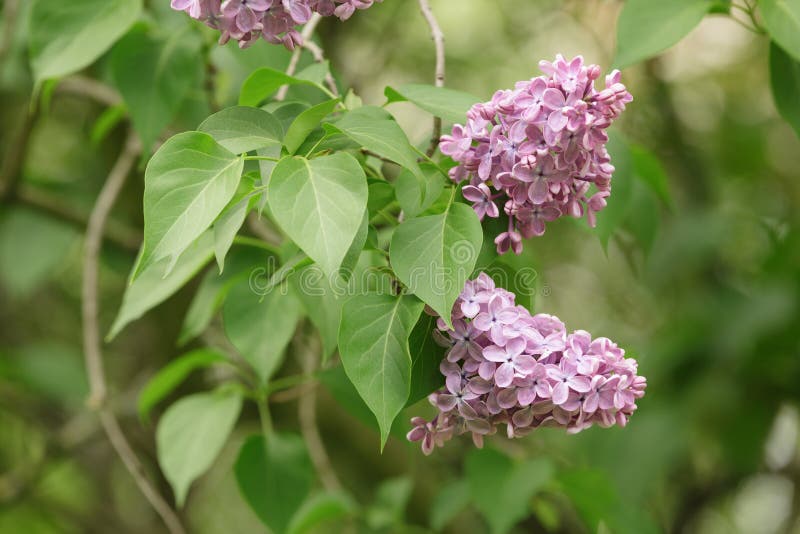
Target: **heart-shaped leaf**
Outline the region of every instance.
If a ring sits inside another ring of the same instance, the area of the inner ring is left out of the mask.
[[[405,405],[409,396],[412,362],[409,350],[408,338],[422,311],[423,303],[411,296],[395,296],[387,294],[369,293],[354,296],[344,304],[339,332],[339,347],[343,365],[348,377],[360,395],[377,419],[381,434],[381,449],[385,445],[393,421]]]
[[[329,275],[336,275],[361,226],[367,202],[368,193],[365,173],[354,157],[344,152],[309,160],[299,157],[286,157],[275,166],[269,182],[268,201],[271,213],[282,230]]]
[[[208,134],[200,132],[185,132],[169,139],[154,155],[148,164],[145,175],[144,210],[144,244],[134,274],[134,279],[149,266],[165,258],[169,258],[165,274],[169,273],[182,253],[210,226],[236,193],[244,164],[243,160],[220,145]]]

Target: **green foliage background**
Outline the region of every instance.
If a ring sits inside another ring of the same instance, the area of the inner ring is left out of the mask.
[[[618,219],[595,232],[569,219],[549,224],[546,236],[527,242],[524,255],[510,262],[538,269],[533,309],[558,315],[570,326],[614,339],[638,359],[649,388],[628,428],[592,429],[572,437],[548,428],[513,443],[494,436],[487,451],[475,451],[467,438],[455,440],[429,458],[403,439],[410,414],[424,412],[424,403],[402,412],[381,455],[374,423],[336,389],[343,375],[323,376],[316,388],[319,432],[346,494],[324,502],[349,518],[317,528],[316,532],[654,532],[741,533],[800,532],[800,455],[798,451],[800,379],[800,140],[776,111],[770,87],[770,43],[721,14],[707,16],[697,28],[661,56],[640,61],[672,43],[627,56],[623,79],[635,97],[618,128],[631,146],[631,176],[642,175],[611,197],[608,217]],[[13,25],[3,24],[0,81],[0,176],[20,174],[19,188],[0,203],[0,533],[161,532],[163,526],[142,498],[84,403],[88,390],[83,366],[80,315],[81,238],[96,195],[125,141],[127,114],[113,87],[132,73],[114,68],[114,57],[147,52],[148,42],[139,26],[81,73],[39,88],[44,105],[30,118],[35,77],[28,65],[29,2],[21,2]],[[579,54],[609,70],[614,62],[616,20],[623,3],[609,0],[440,0],[433,4],[447,39],[447,86],[488,99],[494,90],[537,75],[539,59]],[[343,23],[323,21],[318,33],[336,76],[369,104],[382,105],[384,86],[432,82],[433,52],[428,30],[412,1],[387,0]],[[170,12],[167,0],[147,1],[139,25],[158,28],[164,38],[185,35],[167,84],[183,96],[161,103],[168,114],[130,112],[149,137],[195,129],[215,106],[235,106],[242,81],[257,67],[286,68],[290,53],[262,42],[242,52],[232,44],[208,50],[184,15]],[[137,417],[138,394],[155,372],[189,349],[222,343],[221,321],[215,319],[205,339],[179,349],[175,343],[200,277],[128,327],[104,349],[116,413],[161,491],[170,489],[157,468],[155,426]],[[248,406],[211,470],[194,485],[182,514],[192,533],[264,532],[264,526],[237,489],[235,462],[241,445],[261,427],[257,412]],[[111,327],[141,240],[143,171],[130,178],[114,211],[102,255],[101,302],[103,332]],[[430,116],[406,102],[389,106],[413,143],[424,148],[429,136]],[[773,46],[773,65],[791,65],[795,77],[774,82],[784,117],[798,117],[797,62]],[[217,370],[194,373],[167,400],[209,389],[226,376]],[[297,433],[297,399],[273,403],[273,426]],[[293,345],[279,377],[302,370]],[[320,102],[312,87],[292,86],[293,97]],[[288,519],[273,510],[262,523],[285,525]],[[792,35],[774,38],[790,53]],[[258,468],[267,471],[281,460],[269,457]],[[155,92],[144,101],[145,110],[160,97]],[[641,184],[651,179],[659,196]],[[150,60],[140,59],[143,79]],[[301,475],[293,485],[309,485]]]

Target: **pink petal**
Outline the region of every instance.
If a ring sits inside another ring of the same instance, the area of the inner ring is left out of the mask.
[[[494,376],[497,386],[502,387],[508,387],[513,382],[514,374],[514,368],[512,364],[508,363],[503,363],[496,371]]]
[[[553,389],[552,394],[552,402],[556,405],[560,405],[567,401],[569,394],[569,389],[567,385],[563,382],[558,382]]]

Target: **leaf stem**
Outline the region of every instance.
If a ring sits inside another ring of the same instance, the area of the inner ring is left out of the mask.
[[[276,256],[280,254],[279,248],[260,239],[255,238],[241,235],[237,235],[234,239],[234,243],[239,245],[248,246],[256,248],[260,248],[269,252],[276,255]]]
[[[285,390],[303,384],[317,380],[317,373],[306,374],[300,374],[292,375],[271,381],[266,388],[267,394],[270,394]]]
[[[268,402],[266,398],[262,398],[257,401],[257,405],[261,424],[262,431],[264,435],[267,440],[272,433],[273,429],[271,415],[269,409]]]
[[[766,35],[766,31],[759,23],[755,15],[754,6],[750,4],[747,0],[743,0],[746,7],[743,7],[735,3],[731,3],[731,9],[737,9],[747,16],[752,26],[749,25],[745,22],[738,19],[732,14],[729,15],[731,19],[749,31],[759,35]]]
[[[281,158],[277,158],[268,156],[255,155],[257,156],[243,156],[243,160],[248,161],[264,161],[279,162]]]

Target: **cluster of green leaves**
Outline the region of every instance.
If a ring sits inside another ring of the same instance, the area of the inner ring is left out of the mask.
[[[275,378],[292,337],[306,332],[305,317],[321,337],[327,372],[337,370],[340,388],[378,429],[383,447],[399,411],[437,388],[440,353],[432,344],[433,317],[422,313],[425,304],[446,317],[466,279],[473,274],[484,239],[480,223],[439,166],[413,146],[388,110],[362,105],[356,97],[337,98],[319,84],[321,64],[294,77],[263,67],[244,80],[238,105],[212,114],[194,130],[171,136],[154,152],[145,169],[144,240],[109,338],[177,291],[216,257],[217,269],[207,269],[187,314],[180,342],[187,343],[203,332],[219,312],[234,355],[206,347],[186,353],[161,370],[142,391],[138,410],[143,421],[193,372],[215,366],[235,371],[213,391],[186,396],[169,406],[157,423],[158,460],[181,505],[193,481],[209,468],[232,432],[245,399],[253,399],[264,412],[268,395],[283,386],[314,377],[294,376]],[[243,444],[235,469],[241,492],[261,520],[274,532],[295,532],[314,518],[352,513],[352,504],[346,495],[310,494],[312,475],[305,444],[299,436],[272,431],[268,426]],[[449,117],[463,116],[475,97],[427,86],[409,86],[390,93],[389,102],[408,100],[429,111]],[[317,103],[268,101],[270,96],[283,84],[311,87],[323,99]],[[243,228],[246,218],[274,227],[283,242],[270,244],[248,236]],[[160,134],[153,112],[132,124],[143,138]],[[134,27],[114,53],[129,63],[136,60],[123,44],[142,37],[142,28]],[[123,93],[133,118],[135,100]],[[176,97],[172,85],[165,100]],[[329,359],[338,350],[341,363]]]
[[[626,67],[655,56],[680,41],[709,14],[720,14],[734,17],[755,33],[765,34],[771,39],[769,55],[770,76],[774,102],[780,114],[800,137],[800,99],[796,98],[800,91],[800,0],[675,0],[668,2],[656,0],[626,0],[619,18],[617,32],[617,52],[614,63],[619,68]]]

